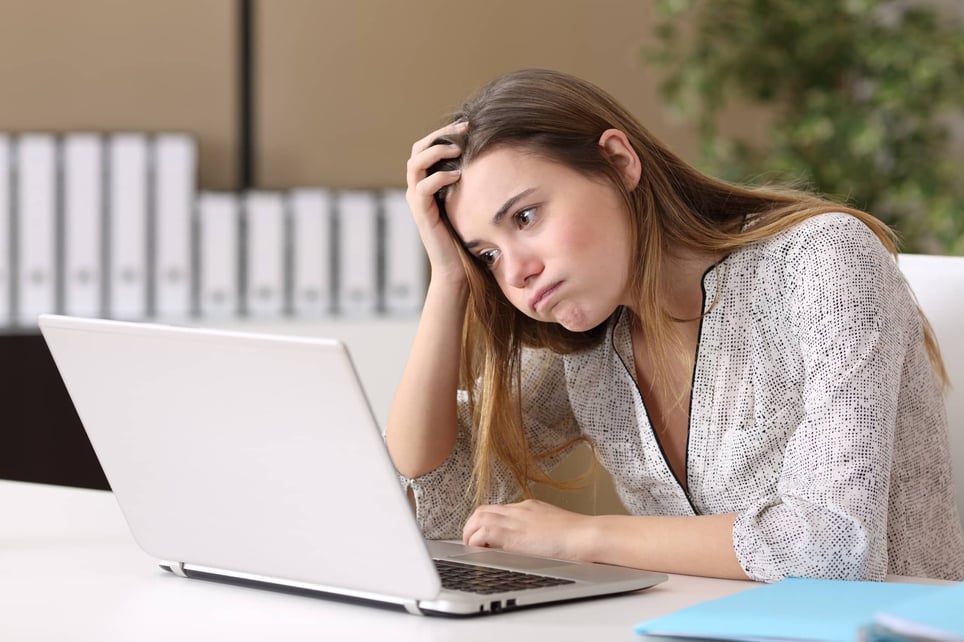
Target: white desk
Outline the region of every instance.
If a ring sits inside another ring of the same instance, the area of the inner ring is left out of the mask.
[[[664,584],[636,594],[526,610],[487,617],[456,619],[412,616],[402,612],[196,580],[185,580],[163,571],[135,545],[111,493],[7,481],[0,481],[0,641],[57,641],[133,642],[142,640],[213,641],[363,640],[483,642],[526,640],[578,641],[638,640],[631,628],[639,620],[667,613],[702,600],[720,597],[753,587],[754,583],[673,576]]]

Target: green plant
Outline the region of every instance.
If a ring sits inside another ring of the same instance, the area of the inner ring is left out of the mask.
[[[671,104],[698,123],[705,171],[730,180],[789,180],[863,208],[892,225],[901,234],[903,251],[964,254],[964,178],[959,161],[950,154],[949,124],[964,122],[964,24],[931,5],[900,0],[660,0],[656,45],[644,54],[667,72],[661,88]],[[763,143],[721,136],[719,124],[723,108],[728,106],[764,105],[767,116]]]

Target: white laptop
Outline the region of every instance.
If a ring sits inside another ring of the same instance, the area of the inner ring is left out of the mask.
[[[168,570],[182,577],[209,579],[394,605],[413,613],[463,615],[501,612],[525,606],[640,590],[666,580],[666,575],[607,565],[574,563],[423,539],[345,346],[338,340],[276,336],[44,315],[39,326],[131,531],[139,546]]]

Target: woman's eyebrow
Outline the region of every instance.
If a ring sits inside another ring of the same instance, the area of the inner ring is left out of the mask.
[[[492,226],[498,226],[504,218],[517,202],[536,190],[536,187],[530,187],[507,199],[503,205],[496,212],[491,221]],[[479,241],[469,241],[464,244],[466,249],[471,249],[479,244]]]

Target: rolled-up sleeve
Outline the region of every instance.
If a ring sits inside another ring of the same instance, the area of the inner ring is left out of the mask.
[[[415,479],[401,477],[402,486],[411,491],[415,500],[417,520],[426,538],[433,539],[461,538],[463,526],[475,507],[472,477],[472,417],[466,391],[458,391],[458,432],[455,446],[447,459],[435,469]],[[569,402],[562,357],[547,350],[523,350],[522,361],[521,397],[523,401],[523,422],[530,450],[534,453],[548,453],[577,437],[579,433]],[[520,499],[520,490],[507,467],[497,464],[492,473],[492,484],[485,496],[487,504],[506,503]],[[546,469],[550,469],[566,454],[561,452],[542,461]]]
[[[759,499],[739,514],[733,529],[734,548],[740,563],[751,579],[773,582],[788,576],[882,580],[887,572],[887,513],[896,415],[908,329],[918,320],[916,309],[893,260],[870,229],[852,216],[828,216],[796,245],[787,258],[787,321],[797,339],[803,372],[803,416],[787,442],[775,495]]]

